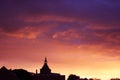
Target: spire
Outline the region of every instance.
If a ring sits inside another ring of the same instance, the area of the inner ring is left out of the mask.
[[[44,63],[47,63],[47,58],[45,56],[45,60]]]
[[[36,68],[36,74],[38,74],[38,70]]]

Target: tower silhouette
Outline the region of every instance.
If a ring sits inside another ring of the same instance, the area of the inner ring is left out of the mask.
[[[61,75],[58,73],[52,73],[50,67],[49,69],[47,58],[45,57],[44,63],[41,69],[40,68],[40,73],[36,73],[34,76],[34,79],[37,80],[65,80],[65,75]]]
[[[47,63],[47,58],[45,56],[44,64],[42,68],[40,70],[40,74],[50,74],[51,73],[51,69],[49,67]]]

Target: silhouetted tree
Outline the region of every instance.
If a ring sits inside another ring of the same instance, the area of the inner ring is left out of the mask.
[[[13,69],[13,73],[15,73],[17,77],[21,80],[33,80],[33,78],[31,74],[32,73],[27,72],[26,70],[20,69],[15,69],[14,71]]]
[[[89,80],[86,78],[84,78],[84,80]]]
[[[89,80],[100,80],[102,79],[96,78],[89,78]]]
[[[120,78],[112,78],[109,80],[120,80]]]
[[[91,80],[95,80],[92,78],[88,79]]]
[[[67,80],[80,80],[80,77],[72,74],[70,75],[69,76]]]

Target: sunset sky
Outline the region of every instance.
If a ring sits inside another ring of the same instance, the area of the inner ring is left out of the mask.
[[[120,77],[120,0],[0,0],[0,67],[5,66],[9,69],[23,68],[34,73],[37,68],[39,70],[42,66],[44,62],[44,58],[47,57],[49,66],[53,72],[61,73],[67,76],[70,74],[75,74],[83,78],[85,77],[90,78],[100,78],[106,80],[106,79]]]

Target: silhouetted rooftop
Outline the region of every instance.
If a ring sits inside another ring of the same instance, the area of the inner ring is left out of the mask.
[[[2,66],[0,70],[5,71],[9,70],[4,66],[3,67]]]
[[[45,58],[44,64],[42,68],[41,67],[41,72],[39,73],[43,74],[47,74],[51,73],[51,69],[49,67],[47,63],[47,58]]]
[[[8,70],[4,65],[0,70],[0,80],[19,80],[17,76],[16,77],[16,73],[15,75],[11,70]]]

